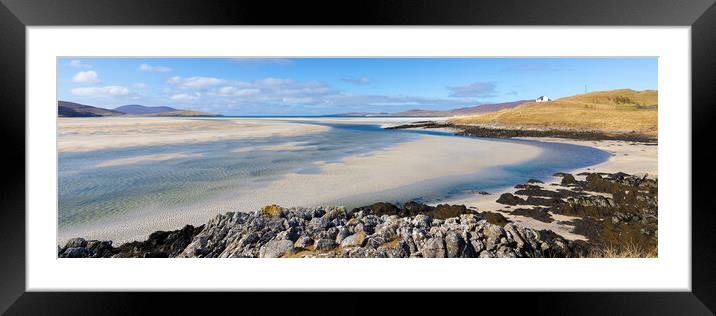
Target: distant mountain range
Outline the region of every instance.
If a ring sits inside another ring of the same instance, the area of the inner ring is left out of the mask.
[[[516,107],[524,103],[531,102],[535,100],[520,100],[518,101],[490,104],[485,104],[474,106],[442,111],[434,110],[414,109],[406,111],[390,113],[382,112],[378,113],[358,112],[347,113],[331,115],[332,116],[358,117],[393,116],[419,116],[446,117],[472,115],[476,114],[499,111],[499,110]]]
[[[123,113],[132,114],[153,114],[165,112],[175,112],[180,110],[165,106],[157,106],[153,107],[140,105],[134,105],[126,105],[115,108],[114,107],[114,111],[118,111]]]
[[[139,105],[124,105],[111,110],[99,107],[91,106],[72,102],[62,101],[58,101],[58,117],[93,117],[116,116],[174,116],[222,116],[220,115],[203,112],[177,109],[165,106],[160,106],[154,107]]]
[[[121,112],[117,111],[75,103],[71,102],[63,101],[58,101],[58,116],[63,117],[90,117],[113,116],[120,116],[126,114]]]
[[[147,106],[135,104],[119,106],[113,109],[109,109],[65,101],[58,101],[58,116],[63,117],[92,117],[115,116],[222,116],[216,114],[178,109],[166,106]],[[414,109],[406,111],[390,113],[384,112],[375,113],[365,112],[358,112],[328,115],[330,116],[359,117],[411,116],[424,117],[442,117],[465,116],[498,111],[503,109],[514,108],[524,103],[531,102],[534,100],[520,100],[511,102],[490,104],[486,104],[443,111],[435,110]]]

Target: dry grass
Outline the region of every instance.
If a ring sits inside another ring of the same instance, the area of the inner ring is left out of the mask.
[[[658,92],[654,90],[637,91],[625,89],[596,92],[567,97],[553,101],[540,103],[534,102],[529,102],[514,108],[474,116],[460,117],[449,119],[453,123],[488,125],[511,128],[566,129],[575,129],[622,133],[633,132],[650,136],[656,136],[658,131]]]
[[[281,257],[282,258],[302,258],[316,254],[319,251],[315,250],[315,245],[312,245],[307,247],[307,249],[301,250],[296,252],[292,252],[288,253]]]
[[[315,245],[307,246],[307,249],[289,253],[280,258],[313,258],[320,254],[324,254],[331,253],[336,254],[342,252],[343,249],[341,245],[338,245],[335,249],[320,251],[315,249]]]
[[[384,246],[390,248],[394,248],[398,247],[399,244],[401,240],[399,237],[397,237],[392,240],[388,242],[385,243]]]
[[[646,247],[638,243],[631,241],[618,245],[608,245],[599,249],[593,249],[587,257],[594,258],[658,258],[658,247]]]

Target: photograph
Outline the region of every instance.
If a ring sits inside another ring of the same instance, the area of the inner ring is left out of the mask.
[[[56,57],[57,259],[97,258],[475,258],[658,258],[658,157],[659,57],[274,57],[134,57],[60,56]]]
[[[368,306],[364,297],[407,294],[412,298],[379,308],[385,313],[409,314],[439,300],[442,313],[475,308],[485,301],[512,313],[559,315],[713,315],[716,310],[716,231],[711,190],[716,89],[716,0],[524,1],[432,1],[320,2],[200,1],[0,0],[0,99],[5,159],[2,221],[0,308],[1,315],[103,315],[224,313],[225,308],[302,314],[296,306],[316,306],[310,312],[345,311],[349,301]],[[281,304],[260,304],[259,296]]]

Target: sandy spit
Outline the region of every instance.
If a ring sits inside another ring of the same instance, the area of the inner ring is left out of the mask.
[[[81,152],[132,147],[151,146],[182,143],[196,143],[214,141],[269,137],[280,136],[293,136],[328,131],[329,127],[318,125],[284,122],[278,124],[271,120],[220,118],[151,118],[104,117],[100,118],[58,118],[58,152]]]

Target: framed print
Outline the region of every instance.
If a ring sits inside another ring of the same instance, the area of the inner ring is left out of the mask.
[[[243,300],[249,305],[261,294],[232,293],[258,291],[461,291],[497,302],[523,301],[514,311],[557,313],[713,314],[713,219],[707,192],[712,171],[707,162],[716,71],[712,57],[716,11],[712,1],[591,3],[552,1],[537,3],[389,2],[360,5],[349,13],[331,4],[289,4],[277,15],[271,5],[243,2],[226,5],[186,2],[178,4],[95,1],[2,1],[2,93],[8,162],[1,245],[5,249],[1,306],[8,314],[73,313],[79,308],[90,313],[139,313],[149,304],[171,305],[198,290],[201,300]],[[206,307],[173,305],[169,309],[183,312]]]

